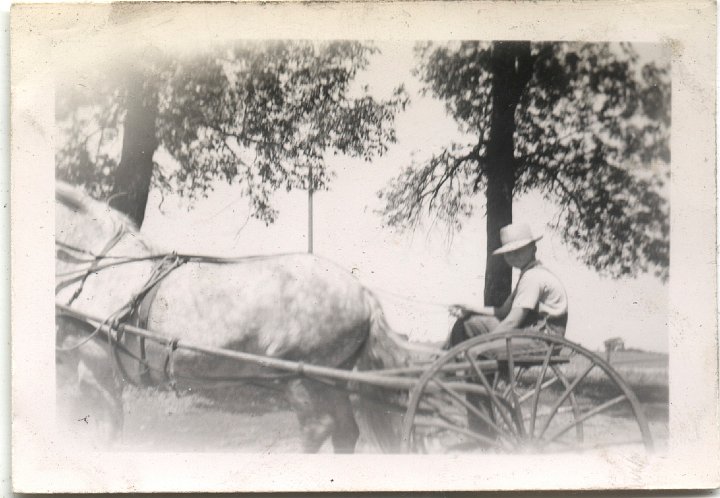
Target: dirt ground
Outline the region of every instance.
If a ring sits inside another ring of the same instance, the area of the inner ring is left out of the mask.
[[[115,448],[120,451],[188,451],[266,453],[293,453],[301,451],[298,421],[278,392],[272,390],[249,387],[219,390],[211,399],[190,393],[180,395],[166,391],[129,389],[125,396],[125,423],[123,439]],[[593,418],[585,427],[585,440],[601,442],[605,439],[630,442],[640,440],[637,425],[628,413],[614,413]],[[664,448],[668,437],[668,403],[654,391],[648,396],[639,393],[657,448]],[[331,445],[327,442],[320,452],[332,452]],[[369,451],[360,441],[359,449]]]
[[[201,395],[187,391],[179,393],[170,390],[126,388],[124,396],[124,425],[121,439],[113,445],[113,450],[160,452],[174,451],[199,452],[290,453],[301,452],[300,428],[296,417],[285,401],[281,386],[271,384],[271,388],[250,385],[220,386]],[[667,356],[653,363],[641,364],[636,361],[617,367],[639,400],[657,448],[661,449],[667,445],[669,408]],[[588,445],[636,444],[640,442],[640,431],[628,405],[624,402],[583,422],[584,440]],[[72,406],[64,418],[68,437],[97,446],[92,436],[92,422],[103,420],[101,412],[94,413],[81,393],[69,392],[82,403]],[[583,412],[602,405],[619,395],[613,385],[590,376],[574,391]],[[554,433],[573,420],[571,408],[563,406],[566,418],[546,434]],[[570,378],[585,367],[571,363],[563,367]],[[543,410],[549,411],[553,400],[540,401],[538,417]],[[358,452],[377,451],[360,440]],[[320,451],[332,452],[329,441]],[[571,440],[565,448],[575,448],[576,440]],[[572,438],[576,432],[572,428],[566,435]],[[460,417],[467,422],[464,410]],[[552,392],[542,391],[551,396]]]
[[[170,391],[129,389],[125,396],[125,423],[123,440],[119,448],[137,451],[187,451],[269,453],[292,453],[301,451],[299,423],[280,393],[273,390],[249,387],[220,389],[203,396],[185,392],[179,395]]]

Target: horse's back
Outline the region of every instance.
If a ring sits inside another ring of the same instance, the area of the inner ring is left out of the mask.
[[[230,263],[190,262],[176,269],[161,282],[152,304],[148,318],[148,328],[192,343],[244,351],[251,353],[333,366],[337,366],[356,352],[368,336],[369,324],[364,289],[354,277],[332,263],[317,257],[301,254],[248,259]]]

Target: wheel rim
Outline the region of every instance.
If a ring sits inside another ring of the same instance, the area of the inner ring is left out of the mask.
[[[457,345],[433,363],[418,380],[410,394],[403,424],[402,450],[409,451],[452,451],[457,448],[478,446],[487,451],[561,451],[565,449],[583,449],[598,436],[596,426],[610,417],[627,417],[627,407],[645,449],[652,450],[653,442],[647,422],[638,399],[624,380],[604,359],[580,346],[560,337],[535,333],[515,331],[476,337]],[[587,393],[598,383],[617,395],[608,399],[597,399]],[[537,345],[538,354],[532,362],[527,352],[513,344],[530,342]],[[498,360],[487,359],[488,349],[497,352],[499,343],[504,346],[505,357]],[[569,366],[560,365],[559,352],[572,356]],[[627,444],[625,438],[615,444]]]

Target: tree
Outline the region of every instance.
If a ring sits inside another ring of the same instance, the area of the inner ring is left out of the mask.
[[[411,164],[378,195],[385,201],[384,213],[387,224],[405,229],[414,228],[428,215],[446,223],[451,230],[459,230],[473,213],[473,196],[485,192],[487,223],[487,268],[485,280],[485,304],[498,306],[510,292],[511,270],[501,259],[490,256],[500,245],[498,228],[512,221],[512,200],[531,190],[540,191],[546,199],[559,205],[559,213],[552,225],[586,265],[614,277],[651,271],[666,279],[669,261],[669,207],[662,190],[669,176],[670,83],[669,66],[650,61],[643,64],[635,49],[627,44],[499,42],[461,42],[445,44],[424,43],[415,48],[419,61],[415,73],[423,83],[425,92],[445,101],[447,110],[467,138],[466,143],[453,143],[425,161]]]
[[[254,216],[270,224],[278,216],[270,201],[275,190],[309,189],[308,172],[312,171],[312,190],[326,189],[332,174],[324,164],[328,154],[344,154],[369,160],[385,152],[395,140],[394,117],[408,102],[402,86],[387,100],[379,101],[370,96],[367,88],[361,88],[358,96],[353,96],[352,82],[377,50],[370,45],[353,42],[280,42],[258,43],[243,42],[222,47],[210,53],[174,58],[153,56],[147,64],[126,66],[114,86],[108,77],[97,76],[97,92],[82,92],[73,87],[58,98],[57,117],[62,139],[56,155],[58,177],[85,185],[94,196],[110,198],[111,204],[142,224],[150,184],[191,197],[208,194],[217,179],[237,184],[252,203]],[[152,159],[160,149],[175,159],[171,168],[164,168]],[[122,129],[121,159],[117,161],[117,140]]]

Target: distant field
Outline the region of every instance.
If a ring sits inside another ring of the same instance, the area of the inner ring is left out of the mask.
[[[668,355],[661,353],[642,352],[632,351],[612,352],[610,359],[610,364],[632,385],[648,385],[668,386]],[[605,358],[604,352],[601,357]]]
[[[639,398],[641,402],[654,402],[667,403],[669,398],[668,359],[667,354],[635,351],[621,351],[611,353],[610,363]],[[592,386],[598,390],[597,394],[603,393],[606,397],[612,393],[604,391],[603,387],[607,387],[608,379],[599,367],[595,367],[588,375],[583,385]],[[569,364],[562,368],[565,373],[571,380],[586,369],[589,363],[586,358],[578,356],[573,358]],[[596,353],[605,360],[605,353]]]
[[[663,353],[659,353],[635,351],[616,351],[616,352],[611,353],[610,363],[616,367],[630,365],[634,365],[639,367],[648,368],[656,367],[661,368],[667,368],[668,362],[668,355]],[[606,357],[604,352],[597,354],[604,358]]]

